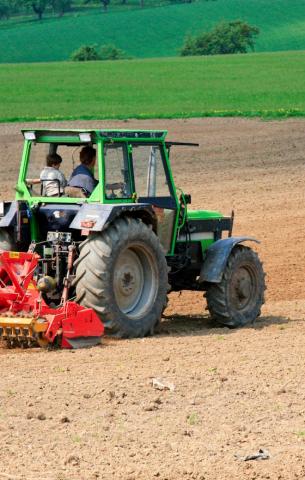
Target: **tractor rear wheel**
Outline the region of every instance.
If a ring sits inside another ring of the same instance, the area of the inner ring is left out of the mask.
[[[265,280],[265,276],[262,265],[257,254],[251,249],[242,245],[238,245],[232,251],[228,260],[221,283],[215,284],[211,284],[205,293],[208,309],[213,319],[219,323],[227,326],[233,328],[239,327],[255,321],[256,318],[260,315],[261,307],[264,302]]]
[[[75,263],[76,267],[75,285],[76,289],[76,301],[82,305],[94,309],[100,317],[108,332],[119,337],[142,337],[148,334],[152,334],[156,325],[159,321],[167,299],[168,279],[167,263],[158,238],[151,228],[138,219],[124,218],[118,220],[104,232],[90,235],[80,246],[80,255]]]

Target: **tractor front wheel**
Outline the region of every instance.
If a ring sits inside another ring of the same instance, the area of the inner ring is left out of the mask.
[[[168,283],[168,276],[167,263],[158,238],[151,228],[138,219],[124,218],[118,220],[104,232],[90,235],[80,246],[80,255],[76,262],[76,276],[75,280],[76,294],[76,301],[82,305],[94,309],[100,317],[108,332],[119,337],[140,337],[153,333],[154,327],[159,321],[166,302]]]
[[[233,328],[239,327],[255,321],[256,318],[260,315],[261,307],[264,302],[265,280],[265,276],[262,265],[257,254],[249,248],[242,245],[238,245],[232,250],[220,283],[210,285],[205,294],[208,308],[213,320],[228,327]]]

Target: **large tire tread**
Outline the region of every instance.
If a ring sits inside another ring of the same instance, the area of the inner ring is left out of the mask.
[[[95,310],[105,325],[107,332],[119,337],[142,337],[152,333],[161,316],[166,300],[168,285],[168,276],[166,260],[159,239],[151,229],[139,219],[133,219],[126,217],[118,220],[103,232],[90,235],[80,246],[80,254],[75,263],[76,273],[74,284],[76,288],[76,301],[82,305]],[[118,311],[112,288],[112,277],[115,266],[115,260],[119,250],[136,241],[140,241],[149,246],[156,259],[159,275],[159,286],[155,302],[149,312],[140,320],[131,320],[122,312]]]
[[[265,282],[265,275],[262,264],[256,252],[249,248],[243,245],[238,245],[232,250],[225,269],[222,280],[220,283],[210,285],[205,294],[207,302],[207,307],[213,320],[217,323],[232,328],[240,327],[253,322],[260,315],[262,306],[265,300],[264,295],[266,287]],[[230,304],[228,296],[228,287],[232,273],[236,265],[248,264],[250,263],[256,272],[257,278],[257,297],[249,309],[240,312],[235,310]]]

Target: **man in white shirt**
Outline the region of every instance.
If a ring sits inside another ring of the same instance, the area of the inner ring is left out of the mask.
[[[66,179],[64,175],[59,169],[62,159],[60,155],[55,153],[47,155],[46,162],[47,165],[43,169],[40,175],[40,181],[42,184],[42,196],[59,196],[64,193],[64,189],[67,184]]]

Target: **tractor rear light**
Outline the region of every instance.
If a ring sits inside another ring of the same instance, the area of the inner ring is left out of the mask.
[[[81,227],[85,229],[89,229],[93,228],[96,223],[96,221],[94,220],[84,220],[82,221],[81,222]]]
[[[80,224],[82,228],[81,233],[82,236],[87,236],[90,234],[90,230],[95,226],[96,222],[96,220],[89,220],[91,219],[83,220]]]

